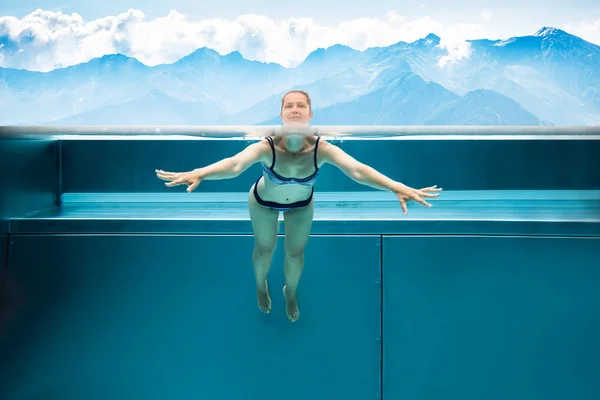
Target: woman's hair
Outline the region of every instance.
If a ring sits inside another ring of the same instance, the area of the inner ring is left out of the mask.
[[[298,93],[302,94],[306,97],[309,108],[309,110],[313,111],[312,110],[311,103],[311,99],[309,95],[306,91],[300,90],[290,90],[292,91],[288,91],[282,98],[282,103],[281,108],[283,109],[284,102],[285,98],[288,94],[294,93]]]

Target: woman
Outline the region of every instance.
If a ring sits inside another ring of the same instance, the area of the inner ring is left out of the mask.
[[[406,216],[407,213],[406,201],[414,200],[426,206],[431,207],[423,198],[439,196],[439,189],[435,186],[417,190],[390,179],[370,167],[359,162],[337,147],[316,136],[312,136],[295,133],[276,135],[251,145],[232,157],[224,159],[206,167],[187,172],[175,173],[155,170],[160,179],[167,180],[166,186],[188,185],[187,191],[191,192],[203,181],[235,178],[256,162],[261,162],[263,173],[249,191],[248,202],[255,242],[253,253],[253,264],[256,281],[258,308],[265,313],[271,312],[271,300],[268,288],[267,278],[276,244],[279,212],[283,212],[285,228],[285,257],[284,266],[285,284],[282,291],[286,301],[286,313],[290,322],[298,321],[299,315],[297,289],[304,265],[304,251],[309,237],[314,211],[313,186],[320,168],[325,163],[332,164],[356,182],[381,190],[389,190],[395,193]],[[305,91],[291,91],[284,95],[280,114],[284,127],[294,125],[307,126],[313,116],[310,97]]]

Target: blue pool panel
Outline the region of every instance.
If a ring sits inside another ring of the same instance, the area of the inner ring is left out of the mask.
[[[283,237],[278,242],[270,279],[273,311],[265,316],[258,311],[251,260],[253,238],[249,236],[207,236],[31,235],[12,238],[10,266],[27,302],[17,315],[0,351],[3,399],[55,398],[66,399],[159,399],[174,398],[277,399],[284,397],[292,400],[343,398],[377,399],[380,392],[380,237],[312,237],[306,256],[305,275],[299,288],[300,322],[291,325],[286,318],[282,293],[283,279]]]
[[[494,237],[458,237],[431,236],[427,237],[383,237],[383,391],[386,399],[506,399],[527,400],[592,399],[600,393],[600,343],[597,339],[600,328],[600,265],[599,260],[600,238]]]

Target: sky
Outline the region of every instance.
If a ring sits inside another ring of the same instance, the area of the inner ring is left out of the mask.
[[[489,0],[437,0],[417,2],[378,0],[351,3],[346,0],[307,0],[292,2],[267,0],[243,1],[141,0],[91,2],[87,0],[64,1],[0,0],[0,66],[38,71],[47,71],[88,61],[106,54],[122,53],[150,66],[174,62],[201,47],[209,47],[224,55],[237,50],[247,59],[280,64],[287,67],[294,67],[303,61],[310,52],[336,44],[344,44],[359,50],[377,46],[387,46],[400,41],[412,42],[433,32],[442,38],[441,46],[448,51],[449,60],[469,57],[467,39],[506,39],[517,36],[531,35],[544,26],[556,27],[600,46],[600,0],[555,1]]]

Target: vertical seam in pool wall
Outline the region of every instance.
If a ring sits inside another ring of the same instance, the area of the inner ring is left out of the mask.
[[[62,189],[63,184],[62,179],[62,173],[63,167],[62,163],[63,161],[62,157],[63,141],[59,139],[57,146],[58,146],[57,153],[57,169],[58,167],[57,176],[57,189],[56,205],[60,207],[62,204]]]
[[[380,362],[380,381],[379,383],[380,387],[379,391],[380,395],[380,400],[383,400],[384,396],[384,389],[383,385],[384,381],[384,342],[383,337],[384,333],[383,329],[384,311],[384,299],[383,292],[384,288],[383,281],[383,270],[384,266],[383,257],[383,243],[384,239],[383,235],[379,235],[379,246],[380,258],[379,277],[380,299],[380,324],[379,328],[380,332],[380,356],[379,354]]]
[[[9,261],[10,241],[10,227],[5,234],[5,238],[0,245],[3,246],[5,251],[4,256],[0,261],[0,284],[2,284],[2,287],[0,287],[0,296],[8,296],[8,265]]]

